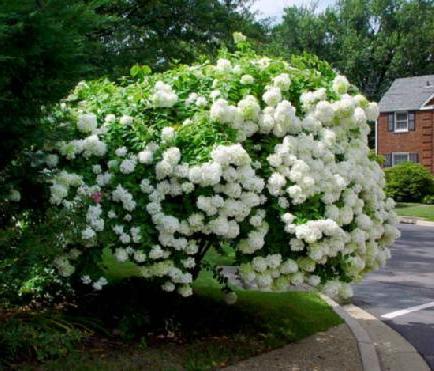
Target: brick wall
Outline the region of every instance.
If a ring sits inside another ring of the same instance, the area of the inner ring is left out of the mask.
[[[394,152],[403,152],[418,153],[419,161],[425,166],[434,174],[434,110],[425,111],[417,111],[415,115],[415,130],[403,133],[388,132],[388,113],[381,113],[377,125],[377,150],[379,154],[385,155]]]

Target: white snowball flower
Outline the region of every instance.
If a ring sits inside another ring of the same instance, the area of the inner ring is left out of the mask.
[[[287,73],[283,73],[273,78],[273,85],[278,88],[282,91],[287,91],[289,88],[291,84],[291,80],[288,74]]]
[[[282,99],[281,92],[280,88],[276,87],[269,87],[265,92],[262,97],[264,101],[268,106],[275,107]]]
[[[125,125],[130,125],[132,124],[134,119],[132,119],[134,118],[128,115],[123,115],[120,119],[120,121],[119,119],[120,124]]]
[[[172,148],[168,148],[163,154],[163,160],[166,161],[172,165],[172,166],[178,164],[181,158],[181,154],[179,148],[175,147],[170,147]]]
[[[370,102],[365,110],[365,113],[368,121],[376,121],[379,115],[379,108],[377,104],[378,103],[372,102],[371,104]]]
[[[144,252],[140,251],[135,251],[133,255],[134,260],[138,263],[142,263],[146,261],[146,254]]]
[[[222,58],[220,59],[218,59],[215,67],[216,71],[220,72],[221,73],[230,73],[232,69],[232,66],[230,61],[226,59]]]
[[[107,114],[104,119],[104,122],[107,123],[111,123],[115,122],[116,118],[115,114]]]
[[[321,278],[319,276],[315,275],[312,275],[308,277],[307,282],[310,285],[314,287],[318,286],[321,282]]]
[[[153,162],[153,152],[148,150],[144,150],[144,151],[139,152],[137,156],[139,162],[143,164],[149,164]]]
[[[161,107],[165,108],[172,107],[178,100],[178,96],[173,90],[171,86],[159,80],[154,87],[154,92],[151,98],[152,102],[155,107]]]
[[[126,249],[121,248],[117,248],[115,251],[115,254],[114,254],[116,258],[119,262],[124,262],[128,260],[128,254],[126,250]]]
[[[119,240],[124,244],[129,244],[131,242],[131,238],[130,235],[126,234],[127,233],[123,233],[119,236]]]
[[[253,76],[246,74],[241,77],[240,82],[243,85],[249,85],[254,84],[254,80],[255,81]]]
[[[59,161],[59,157],[57,155],[53,154],[49,154],[46,158],[45,161],[47,165],[50,168],[52,168],[56,167]]]
[[[96,115],[92,113],[87,113],[89,114],[83,114],[78,117],[77,125],[77,129],[81,132],[87,134],[92,133],[96,130],[97,126],[97,119]]]
[[[99,139],[97,135],[92,135],[88,137],[82,142],[82,146],[83,156],[86,158],[93,156],[101,157],[105,155],[107,151],[107,144],[100,140]]]
[[[284,274],[289,274],[298,272],[298,267],[297,263],[293,260],[291,259],[287,259],[281,264],[280,269],[281,273]]]
[[[326,101],[321,101],[316,105],[315,115],[317,119],[324,123],[329,123],[333,118],[335,114],[335,111],[331,103],[330,103]]]
[[[124,159],[120,164],[119,169],[121,173],[125,174],[129,174],[133,172],[134,172],[136,165],[136,160],[134,159]]]
[[[229,123],[233,121],[234,119],[235,111],[234,113],[235,107],[229,106],[228,102],[224,99],[220,98],[215,101],[214,102],[211,107],[210,112],[210,116],[212,119],[221,123]]]
[[[161,132],[161,138],[163,142],[169,142],[175,139],[176,134],[174,128],[170,127],[164,127]]]
[[[184,285],[178,288],[178,292],[181,296],[186,297],[191,296],[193,293],[192,288],[188,285]]]
[[[97,164],[95,165],[93,165],[92,168],[92,172],[97,175],[100,174],[101,174],[102,170],[101,165]]]
[[[345,76],[337,75],[333,81],[332,86],[332,87],[335,92],[341,95],[346,94],[350,84]]]
[[[50,203],[54,204],[55,205],[59,205],[62,201],[63,199],[67,197],[68,193],[68,188],[62,184],[54,183],[50,188],[51,197],[50,198]]]
[[[161,289],[162,287],[163,291],[169,292],[173,292],[175,290],[176,286],[171,282],[170,281],[166,281],[163,285],[162,283]]]
[[[192,94],[191,92],[185,101],[185,104],[189,105],[194,104],[198,97],[198,94],[194,92]]]
[[[96,235],[95,231],[91,228],[90,227],[86,227],[82,232],[81,237],[82,235],[82,239],[87,240],[89,240],[95,237]]]
[[[202,96],[200,96],[196,99],[196,102],[195,103],[197,107],[205,107],[208,103],[208,102],[206,98]]]
[[[257,100],[254,96],[250,95],[248,95],[238,102],[238,107],[244,119],[249,120],[256,120],[258,117],[260,111],[260,107]]]
[[[124,157],[126,156],[128,151],[126,147],[120,147],[115,150],[115,152],[116,156],[120,157]]]
[[[152,259],[159,259],[163,257],[164,256],[164,252],[159,245],[154,245],[149,253],[149,258]]]

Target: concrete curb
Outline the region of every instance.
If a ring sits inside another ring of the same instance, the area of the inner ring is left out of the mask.
[[[429,227],[434,227],[434,222],[424,220],[416,218],[417,217],[400,217],[399,219],[399,223],[402,224],[412,224]]]
[[[414,347],[398,333],[386,324],[371,314],[352,304],[341,306],[330,298],[320,293],[321,298],[328,303],[337,314],[344,320],[356,339],[364,371],[430,371],[430,369],[425,361]]]
[[[407,371],[411,370],[424,371],[431,371],[426,362],[415,348],[407,340],[385,323],[374,316],[353,304],[344,305],[343,309],[369,334],[377,352],[382,370],[389,371]]]
[[[367,331],[360,325],[358,321],[348,314],[346,310],[337,303],[329,297],[322,294],[320,294],[320,297],[331,306],[335,313],[341,317],[346,323],[352,332],[357,342],[358,347],[361,358],[364,371],[380,371],[382,370],[378,356],[376,351],[374,342],[371,339]]]

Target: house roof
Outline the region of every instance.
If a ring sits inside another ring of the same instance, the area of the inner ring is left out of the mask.
[[[419,76],[395,79],[388,91],[383,96],[379,103],[380,112],[387,112],[403,110],[419,110],[429,101],[431,97],[434,97],[434,75],[427,75],[423,76]]]

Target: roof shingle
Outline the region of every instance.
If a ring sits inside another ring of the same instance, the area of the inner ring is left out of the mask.
[[[387,112],[403,110],[405,111],[412,110],[419,110],[430,97],[434,95],[434,75],[427,75],[423,76],[419,76],[395,79],[388,91],[383,96],[379,103],[380,112]]]

